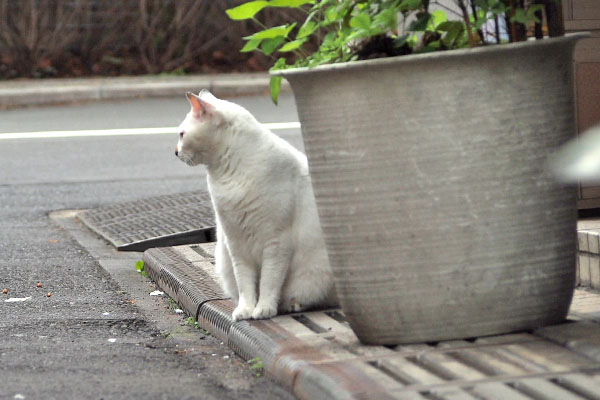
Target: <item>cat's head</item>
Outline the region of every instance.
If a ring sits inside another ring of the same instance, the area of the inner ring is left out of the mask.
[[[200,164],[206,164],[209,155],[216,153],[220,138],[220,132],[226,120],[223,110],[228,102],[217,98],[207,91],[203,90],[197,95],[188,92],[186,95],[191,106],[191,110],[179,127],[179,140],[174,154],[181,160],[192,166]]]

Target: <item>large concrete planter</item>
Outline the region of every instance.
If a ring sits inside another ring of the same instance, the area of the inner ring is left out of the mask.
[[[355,333],[364,343],[383,344],[431,341],[486,335],[533,328],[563,321],[571,301],[575,277],[576,189],[558,185],[544,169],[548,154],[575,135],[572,84],[572,50],[579,35],[540,41],[358,62],[279,72],[290,82],[295,95],[318,208],[341,305]]]

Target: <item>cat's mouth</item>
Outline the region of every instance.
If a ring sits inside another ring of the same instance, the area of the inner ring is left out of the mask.
[[[196,164],[193,160],[192,158],[185,154],[183,154],[180,152],[179,151],[178,158],[185,163],[190,166],[195,166]]]

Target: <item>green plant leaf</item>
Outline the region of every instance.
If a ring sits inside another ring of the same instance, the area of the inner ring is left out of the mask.
[[[315,32],[318,27],[318,25],[314,22],[308,19],[307,19],[301,27],[300,27],[298,32],[296,36],[296,39],[301,39],[311,35],[311,34]]]
[[[442,32],[446,32],[442,40],[443,43],[447,48],[452,49],[460,46],[460,39],[465,35],[466,31],[464,24],[460,21],[446,21],[437,26],[437,30]]]
[[[270,81],[270,90],[271,98],[274,104],[278,106],[278,97],[280,92],[282,80],[282,76],[271,76]]]
[[[365,13],[361,13],[356,15],[350,19],[350,27],[355,28],[366,30],[369,30],[371,26],[371,19],[369,15]]]
[[[277,37],[263,40],[260,46],[261,50],[267,55],[271,55],[285,40],[285,38],[281,36]]]
[[[392,30],[397,29],[398,25],[398,17],[397,10],[389,8],[391,9],[385,9],[374,17],[372,25],[376,25],[380,29]]]
[[[266,29],[255,33],[251,36],[243,38],[247,40],[258,39],[271,39],[280,36],[285,38],[289,33],[296,25],[297,23],[295,22],[291,24],[278,26]]]
[[[521,8],[517,8],[514,15],[510,18],[510,22],[517,22],[526,25],[532,22],[540,23],[539,19],[535,15],[536,12],[541,10],[543,6],[539,5],[535,5],[530,7],[527,11]]]
[[[540,23],[541,21],[537,18],[535,14],[538,12],[542,11],[545,7],[541,4],[534,4],[529,7],[527,11],[527,15],[530,20],[536,23]]]
[[[488,23],[488,19],[487,15],[488,15],[484,10],[478,9],[476,14],[472,14],[468,17],[471,23],[474,30],[478,30]]]
[[[407,44],[408,35],[403,35],[405,36],[401,36],[394,39],[394,47],[396,48],[400,48]]]
[[[437,26],[437,31],[448,32],[453,31],[459,28],[462,28],[463,24],[461,21],[445,21]]]
[[[498,2],[495,3],[490,9],[491,12],[496,15],[500,15],[506,13],[508,9],[504,4],[498,1]]]
[[[330,23],[334,22],[338,22],[339,17],[339,13],[336,7],[330,7],[325,10],[325,22]]]
[[[314,4],[314,0],[271,0],[268,5],[274,7],[284,7],[297,8],[306,4]]]
[[[430,15],[430,17],[427,24],[426,30],[429,31],[435,31],[439,25],[447,21],[447,17],[445,12],[441,10],[434,10]]]
[[[262,40],[263,39],[250,39],[244,46],[240,51],[241,52],[249,52],[257,49],[260,44]]]
[[[235,20],[244,20],[251,19],[261,10],[269,5],[269,1],[258,1],[254,1],[248,2],[236,7],[225,10],[230,19]]]
[[[186,323],[190,326],[197,329],[200,329],[200,327],[198,323],[195,319],[194,317],[189,317],[186,319]]]
[[[405,12],[418,9],[422,2],[422,0],[404,0],[399,4],[399,9],[401,12]]]
[[[370,32],[368,30],[360,29],[354,32],[347,37],[345,39],[347,44],[349,44],[353,41],[357,39],[367,38],[367,37],[371,36]]]
[[[411,34],[413,35],[409,35],[406,39],[406,43],[412,48],[413,48],[417,45],[418,41],[418,37],[417,34]]]
[[[281,47],[278,51],[281,52],[288,52],[293,51],[297,49],[303,45],[307,40],[308,42],[308,38],[301,38],[303,39],[298,39],[287,43]]]
[[[518,22],[524,24],[528,23],[526,13],[524,10],[519,8],[515,10],[515,14],[510,18],[510,22]]]
[[[483,11],[487,14],[487,12],[491,12],[495,15],[504,14],[507,10],[507,6],[500,0],[473,0],[473,4],[479,9]]]
[[[325,36],[322,43],[321,47],[326,47],[333,46],[335,41],[336,36],[336,32],[331,31],[333,32],[328,32]]]
[[[416,14],[416,19],[409,24],[408,30],[417,32],[418,31],[424,31],[427,27],[429,23],[430,18],[430,14],[428,14],[424,12],[421,12]]]
[[[434,41],[421,48],[418,52],[419,54],[423,53],[427,53],[432,52],[439,50],[441,44],[440,41]]]
[[[144,267],[145,265],[144,261],[137,261],[135,265],[138,272],[140,272],[144,271]]]
[[[149,277],[147,272],[145,270],[145,265],[144,261],[140,261],[142,260],[136,262],[136,269],[141,275],[145,277]]]
[[[286,65],[286,59],[282,57],[281,57],[274,63],[273,67],[271,67],[270,71],[284,69]]]
[[[264,364],[261,359],[260,357],[256,357],[246,362],[249,364],[250,364],[250,368],[254,370],[261,370],[264,368]]]

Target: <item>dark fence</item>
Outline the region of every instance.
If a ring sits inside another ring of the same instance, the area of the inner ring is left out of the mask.
[[[252,34],[257,28],[252,21],[243,23],[230,21],[226,15],[225,10],[241,3],[240,0],[0,0],[0,79],[28,77],[148,74],[264,70],[270,64],[264,56],[255,54],[240,54],[239,50],[243,45],[242,37]],[[279,14],[263,15],[262,20],[272,26],[289,20],[289,16]]]

